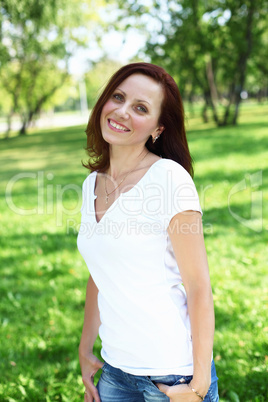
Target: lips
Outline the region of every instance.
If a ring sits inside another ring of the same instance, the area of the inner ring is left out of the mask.
[[[110,127],[113,131],[120,132],[129,132],[130,130],[125,126],[112,119],[108,119],[108,123],[109,129]]]

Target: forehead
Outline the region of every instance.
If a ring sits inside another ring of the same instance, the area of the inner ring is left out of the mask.
[[[132,96],[138,99],[149,100],[153,101],[155,99],[162,101],[164,95],[162,85],[150,77],[139,73],[133,74],[126,78],[122,83],[118,85],[118,88],[124,91],[128,96]]]

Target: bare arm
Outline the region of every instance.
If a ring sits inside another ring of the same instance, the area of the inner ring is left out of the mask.
[[[97,299],[98,299],[98,290],[91,276],[88,281],[86,295],[85,309],[84,322],[81,339],[79,347],[79,358],[83,382],[86,388],[87,392],[85,395],[85,402],[92,402],[94,397],[95,402],[100,402],[99,396],[96,388],[94,385],[94,376],[97,371],[102,368],[103,364],[93,354],[93,349],[94,343],[97,337],[99,328],[101,323],[100,318]]]
[[[86,297],[84,318],[84,322],[80,344],[79,351],[89,350],[92,351],[93,349],[94,343],[98,335],[98,331],[101,323],[100,318],[98,306],[98,289],[93,280],[91,276],[90,276],[87,284]]]
[[[168,231],[187,295],[188,310],[191,324],[193,348],[193,361],[194,369],[193,378],[191,382],[192,387],[198,391],[202,396],[206,395],[211,382],[211,361],[213,345],[214,331],[214,311],[212,293],[210,282],[207,258],[202,229],[202,220],[200,212],[190,211],[177,214],[171,221],[168,230]],[[168,394],[172,401],[180,400],[185,401],[200,400],[187,386],[169,387],[169,389],[160,387],[160,390]]]

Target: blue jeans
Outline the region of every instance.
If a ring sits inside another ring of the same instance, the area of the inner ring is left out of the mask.
[[[186,384],[190,382],[193,376],[170,375],[164,376],[138,376],[129,374],[111,366],[105,362],[103,367],[101,376],[97,386],[98,391],[102,402],[168,402],[169,398],[156,387],[155,383],[163,383],[170,386],[181,384]],[[211,384],[205,399],[206,402],[217,402],[219,401],[216,371],[214,361],[212,361],[211,370]]]

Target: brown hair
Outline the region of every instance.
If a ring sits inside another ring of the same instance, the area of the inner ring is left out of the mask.
[[[139,73],[150,77],[162,85],[164,93],[164,98],[159,119],[159,125],[163,125],[165,128],[160,137],[154,144],[151,135],[145,145],[149,151],[164,158],[174,160],[180,164],[193,176],[192,158],[191,158],[186,137],[184,121],[184,112],[183,105],[179,90],[173,78],[161,67],[148,63],[133,63],[122,67],[112,76],[92,111],[86,131],[87,137],[87,145],[86,150],[89,157],[88,163],[82,165],[93,171],[105,172],[109,167],[109,145],[103,138],[100,125],[100,120],[102,108],[112,95],[116,88],[128,77],[133,74]]]

